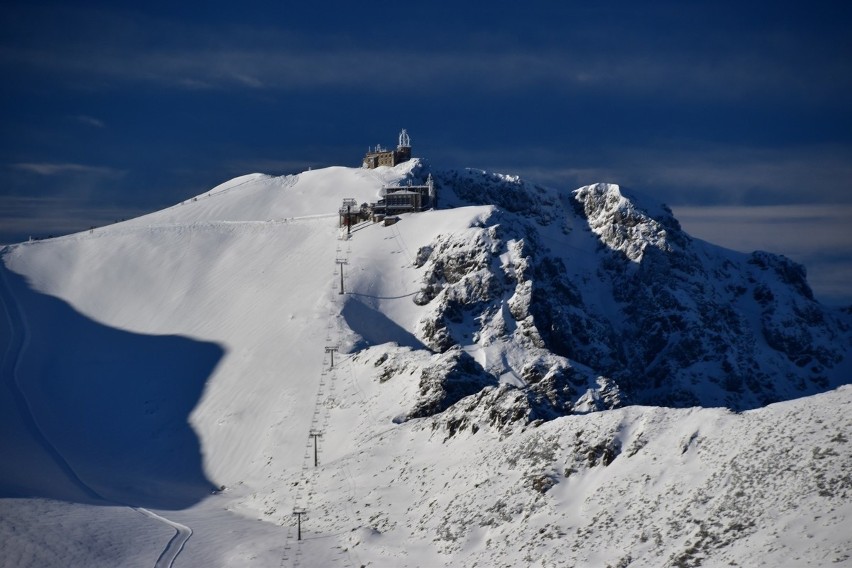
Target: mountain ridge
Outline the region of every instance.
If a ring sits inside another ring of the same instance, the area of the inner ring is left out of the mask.
[[[495,211],[468,248],[451,238],[418,251],[417,264],[424,264],[435,251],[454,250],[433,262],[417,301],[424,304],[434,301],[442,285],[447,289],[433,318],[422,323],[426,343],[440,351],[459,341],[447,338],[453,323],[467,307],[474,310],[473,319],[499,316],[495,325],[505,336],[507,316],[511,316],[514,336],[520,328],[528,344],[572,360],[626,386],[621,389],[632,401],[650,404],[728,406],[736,410],[765,405],[798,392],[813,393],[846,380],[849,361],[836,370],[850,348],[849,322],[842,311],[825,308],[816,302],[806,282],[804,268],[782,256],[761,252],[743,254],[709,245],[686,234],[666,205],[637,203],[612,184],[594,184],[571,192],[570,197],[514,178],[470,170],[464,174],[436,174],[437,181],[467,202],[495,201],[506,210]],[[515,286],[514,293],[496,301],[494,273],[500,270]],[[485,255],[498,256],[509,263],[489,271]],[[709,393],[687,385],[708,380]],[[595,236],[597,242],[580,244],[584,232]],[[602,287],[611,293],[594,305]],[[657,389],[659,395],[645,395],[640,389]],[[485,269],[485,274],[471,283],[471,275]],[[712,367],[702,378],[700,366]],[[678,383],[665,392],[665,383]],[[784,380],[776,379],[783,368]]]
[[[44,407],[62,408],[64,395],[43,385],[65,379],[94,387],[100,380],[126,393],[121,417],[144,446],[132,457],[156,472],[178,451],[217,490],[206,498],[175,483],[162,498],[185,504],[160,515],[192,528],[194,535],[178,560],[194,566],[238,566],[259,558],[266,565],[334,562],[402,566],[488,564],[687,566],[707,561],[745,563],[758,551],[771,563],[848,561],[849,476],[849,314],[816,303],[800,267],[778,255],[729,251],[686,235],[667,209],[610,184],[595,184],[573,192],[549,189],[513,176],[470,170],[441,171],[415,159],[395,167],[370,170],[337,167],[281,177],[246,175],[158,213],[75,235],[5,248],[2,259],[23,283],[11,295],[34,328],[8,348],[18,350],[15,380]],[[88,336],[67,337],[93,323],[145,344],[166,335],[179,350],[206,348],[218,358],[189,382],[179,367],[153,367],[168,389],[189,388],[179,409],[159,398],[144,373],[122,373],[110,339],[73,358],[60,345],[84,345]],[[439,190],[442,209],[402,215],[394,225],[360,223],[347,233],[337,225],[340,199],[376,200],[383,186],[422,179],[431,172]],[[131,544],[86,552],[86,523],[71,523],[67,539],[29,515],[34,499],[0,501],[17,526],[0,523],[0,538],[17,551],[34,550],[39,530],[92,564],[147,564]],[[121,490],[125,503],[144,505],[145,491],[110,477],[110,469],[85,448],[84,424],[52,416],[63,435],[51,440],[76,471],[94,472],[107,491]],[[38,501],[40,507],[77,519],[96,518],[71,494],[49,493],[33,475],[28,494],[67,502]],[[129,520],[106,505],[99,507],[134,532],[150,519]],[[294,509],[304,509],[307,540],[296,540]],[[178,426],[187,437],[182,448],[163,434]],[[71,315],[81,323],[72,330],[50,325]],[[49,564],[47,550],[35,553],[30,565]],[[14,437],[14,425],[7,416],[0,431]],[[11,438],[0,436],[0,448],[18,448]],[[83,398],[73,413],[95,409]]]

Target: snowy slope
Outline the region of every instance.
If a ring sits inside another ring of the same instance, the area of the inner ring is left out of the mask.
[[[643,566],[715,564],[814,565],[849,563],[850,419],[849,358],[849,319],[811,302],[794,266],[771,255],[739,255],[687,237],[666,210],[602,184],[563,194],[507,177],[475,172],[435,172],[447,209],[402,216],[396,225],[358,224],[348,240],[336,224],[340,200],[374,201],[383,184],[424,176],[427,165],[414,161],[378,170],[331,168],[284,177],[246,175],[163,211],[94,231],[6,248],[3,254],[4,358],[0,450],[9,457],[0,467],[0,542],[7,551],[1,565],[159,565],[192,566],[287,566],[630,565]],[[657,332],[670,339],[653,354],[639,336],[652,325],[663,325],[660,315],[691,324]],[[756,409],[739,415],[724,409],[680,408],[694,403]],[[294,508],[303,508],[304,541],[296,541]],[[646,265],[663,287],[640,288]],[[748,376],[740,361],[757,354],[757,370]],[[700,335],[720,313],[733,319]],[[675,386],[653,386],[660,372]],[[618,299],[627,290],[642,303]],[[624,406],[632,400],[662,406]],[[184,547],[168,547],[173,533]],[[682,349],[700,343],[685,359]]]

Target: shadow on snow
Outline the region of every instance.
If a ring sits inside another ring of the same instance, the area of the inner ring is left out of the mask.
[[[411,333],[390,319],[380,311],[351,296],[346,299],[342,314],[349,328],[363,339],[364,344],[355,346],[354,351],[370,345],[378,345],[390,342],[394,342],[401,346],[416,349],[425,349],[424,344]]]
[[[206,382],[225,352],[219,345],[178,336],[151,336],[112,328],[85,317],[64,301],[32,290],[22,277],[0,265],[3,310],[0,314],[0,343],[3,349],[0,407],[0,497],[42,497],[97,504],[119,504],[178,510],[198,501],[211,492],[212,483],[205,477],[199,440],[187,419],[199,400]]]

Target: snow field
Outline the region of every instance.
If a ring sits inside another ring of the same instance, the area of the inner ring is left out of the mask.
[[[52,441],[88,483],[193,530],[174,566],[648,566],[733,565],[797,566],[850,565],[850,447],[852,388],[840,389],[739,414],[720,409],[629,407],[500,431],[482,419],[476,434],[467,429],[451,436],[436,418],[402,421],[417,399],[421,369],[434,358],[414,334],[427,307],[413,304],[426,270],[413,265],[419,249],[442,233],[466,234],[498,211],[490,205],[403,215],[396,225],[359,224],[346,239],[334,213],[343,197],[372,202],[383,183],[399,181],[414,163],[372,171],[332,168],[285,177],[244,176],[161,212],[90,232],[10,248],[2,258],[16,280],[9,286],[31,326],[26,345],[16,345],[15,324],[3,328],[5,374],[11,364]],[[0,539],[8,566],[51,566],[66,558],[78,565],[152,566],[173,532],[129,509],[87,505],[26,432],[26,426],[12,416],[1,423],[18,434],[0,440],[45,478],[28,479],[0,465],[0,490],[30,482],[34,494],[55,499],[0,499]],[[573,260],[568,271],[589,277],[588,290],[598,290],[588,262],[599,243],[579,227],[553,225],[541,231],[551,249]],[[513,368],[515,353],[499,340],[490,345],[471,336],[464,348],[485,366]],[[301,541],[296,540],[295,508],[304,509]],[[124,425],[120,433],[96,434],[112,422]],[[311,431],[321,432],[315,468]],[[339,260],[343,260],[344,294],[339,294]],[[609,289],[587,301],[604,305]],[[15,410],[4,397],[2,410]]]

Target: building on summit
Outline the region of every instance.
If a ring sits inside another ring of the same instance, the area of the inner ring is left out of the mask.
[[[406,162],[412,158],[410,138],[406,130],[404,129],[400,132],[397,150],[388,150],[379,145],[369,149],[364,158],[363,163],[364,168],[374,169],[380,166],[388,166],[392,167],[400,163]]]
[[[429,209],[437,208],[438,201],[435,183],[430,173],[425,184],[419,185],[408,184],[395,186],[384,186],[381,190],[381,198],[375,203],[364,203],[359,205],[354,198],[345,198],[339,210],[339,226],[344,227],[351,227],[360,222],[370,220],[387,224],[397,215],[404,213],[420,212]]]
[[[382,199],[372,205],[373,216],[380,215],[385,217],[410,212],[420,212],[432,208],[437,208],[437,196],[434,181],[430,173],[424,185],[414,185],[410,184],[395,186],[386,186],[382,188]]]
[[[345,198],[339,209],[339,226],[349,228],[364,221],[382,222],[389,224],[398,220],[395,216],[404,213],[417,212],[437,208],[438,200],[435,183],[430,173],[425,183],[421,185],[413,185],[411,181],[404,185],[386,185],[382,187],[379,202],[358,204],[354,198]],[[412,156],[410,137],[404,128],[400,133],[397,149],[392,151],[378,146],[369,150],[364,156],[363,168],[374,169],[381,166],[393,166],[410,160]]]

